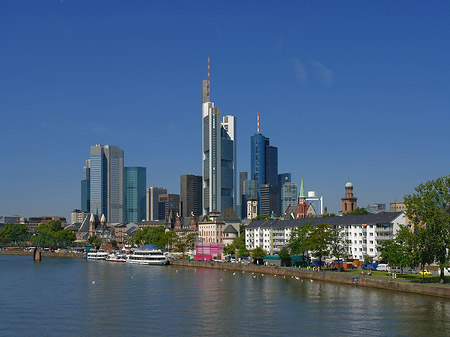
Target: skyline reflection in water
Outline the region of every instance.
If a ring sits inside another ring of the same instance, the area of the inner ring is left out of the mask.
[[[30,257],[0,255],[0,281],[2,285],[0,334],[11,336],[57,336],[106,335],[112,336],[159,335],[175,336],[182,335],[200,336],[207,335],[280,335],[325,336],[329,335],[384,336],[389,335],[420,336],[434,334],[447,335],[450,327],[450,300],[403,293],[314,281],[277,277],[270,275],[265,276],[219,270],[170,266],[145,266],[76,259],[45,259],[36,265]]]

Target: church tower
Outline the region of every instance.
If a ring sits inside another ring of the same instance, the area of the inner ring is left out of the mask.
[[[298,200],[298,212],[297,217],[298,219],[302,219],[306,218],[307,212],[307,204],[305,191],[304,186],[303,176],[302,175],[301,184]]]
[[[349,179],[345,186],[345,195],[342,199],[341,197],[342,203],[342,213],[352,212],[352,211],[356,210],[357,206],[357,199],[353,194],[353,185],[350,181],[350,177]]]

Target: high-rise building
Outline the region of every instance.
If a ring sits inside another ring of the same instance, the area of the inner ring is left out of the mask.
[[[123,221],[124,217],[124,152],[118,147],[114,145],[97,145],[90,147],[90,210],[92,213],[105,215],[107,222],[112,223],[118,223]]]
[[[167,190],[165,188],[157,187],[149,187],[151,188],[147,188],[147,197],[146,195],[147,209],[146,219],[147,221],[154,220],[159,220],[159,195],[163,194],[167,194]]]
[[[231,207],[235,210],[236,190],[236,118],[230,115],[224,116],[221,121],[220,109],[214,105],[210,98],[210,91],[209,58],[208,61],[208,79],[202,82],[202,172],[203,181],[202,185],[203,193],[203,214],[208,215],[210,211],[217,210],[223,212],[224,208]]]
[[[260,214],[272,216],[280,216],[281,212],[280,211],[280,190],[278,185],[264,184],[260,186]]]
[[[291,177],[291,173],[282,173],[278,174],[278,184],[281,188],[283,185],[283,184],[288,182],[292,182]]]
[[[180,177],[180,211],[182,217],[188,217],[192,214],[197,217],[202,214],[202,176],[195,175],[191,175],[187,174]]]
[[[124,181],[125,199],[124,216],[125,222],[138,222],[144,220],[146,216],[146,167],[125,167],[125,176]]]
[[[158,197],[158,220],[164,220],[170,215],[171,211],[172,211],[174,215],[179,215],[180,195],[178,194],[160,194]]]
[[[247,201],[250,199],[258,199],[258,183],[254,180],[247,180],[243,181],[243,186],[241,199],[242,205],[241,212],[241,216],[243,219],[247,217],[248,213],[247,206]],[[256,205],[259,203],[255,203]]]
[[[257,132],[251,138],[251,180],[255,180],[258,184],[258,197],[260,210],[260,214],[266,214],[270,215],[273,213],[279,216],[281,207],[280,190],[278,172],[278,148],[270,145],[270,139],[260,133],[259,124],[259,112],[257,118]],[[270,200],[266,198],[264,202],[262,199],[261,189],[263,185],[270,185],[271,187],[265,186],[265,193],[275,193],[276,195],[270,196]],[[262,207],[273,207],[267,205],[272,205],[276,207],[276,209],[263,210]],[[272,201],[277,195],[278,201]]]
[[[244,172],[239,172],[239,191],[236,209],[237,207],[237,213],[241,219],[244,219],[246,215],[245,213],[246,205],[245,201],[243,201],[243,184],[245,180],[248,180],[248,172],[242,171]]]
[[[90,212],[90,160],[86,160],[86,164],[83,168],[83,178],[81,182],[81,211],[86,212]]]
[[[297,206],[297,185],[294,183],[290,182],[286,182],[282,185],[281,192],[281,215],[284,215],[284,213],[290,205],[291,206]]]

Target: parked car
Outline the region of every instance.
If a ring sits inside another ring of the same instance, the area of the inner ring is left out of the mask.
[[[420,275],[432,275],[432,273],[431,272],[427,270],[422,270],[424,271],[420,271]]]
[[[388,265],[386,264],[378,264],[377,268],[375,269],[378,271],[388,271]]]

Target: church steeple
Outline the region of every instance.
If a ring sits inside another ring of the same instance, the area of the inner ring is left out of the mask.
[[[298,209],[297,218],[300,219],[306,218],[307,212],[307,206],[306,195],[304,187],[304,182],[303,177],[302,175],[300,190],[298,200]]]

